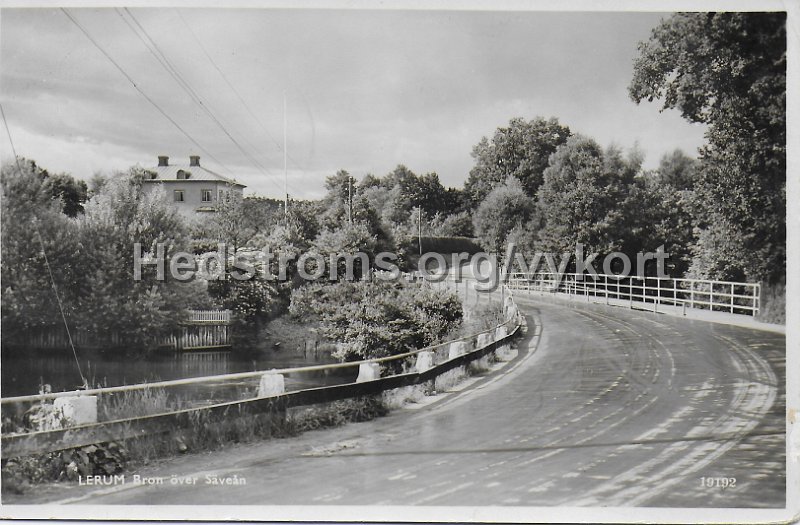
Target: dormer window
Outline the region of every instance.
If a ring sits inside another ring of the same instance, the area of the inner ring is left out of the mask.
[[[178,180],[182,180],[189,179],[192,173],[184,170],[178,170],[177,173],[177,178]]]

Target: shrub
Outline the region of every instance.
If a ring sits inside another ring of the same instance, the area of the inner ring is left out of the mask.
[[[319,332],[329,340],[345,344],[343,349],[335,356],[343,360],[354,360],[384,357],[398,354],[433,344],[461,323],[463,315],[460,299],[451,292],[435,290],[424,284],[401,281],[374,281],[326,283],[313,283],[292,292],[290,313],[297,317],[320,322]]]
[[[775,284],[764,283],[762,293],[762,302],[760,311],[757,317],[757,319],[763,322],[779,324],[786,324],[786,287],[785,280]]]

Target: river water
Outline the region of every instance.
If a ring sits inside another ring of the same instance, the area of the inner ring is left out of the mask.
[[[79,350],[78,356],[82,372],[92,386],[113,386],[194,377],[311,365],[334,362],[329,356],[319,357],[312,354],[305,356],[295,350],[275,350],[270,348],[247,352],[227,351],[177,353],[170,351],[144,358],[127,357],[117,352],[110,351],[106,352]],[[53,392],[73,390],[82,385],[76,362],[71,350],[66,349],[61,351],[18,351],[2,355],[2,397],[37,394],[41,384],[49,384]],[[291,390],[353,381],[358,371],[348,368],[330,372],[296,373],[286,377],[286,389]]]

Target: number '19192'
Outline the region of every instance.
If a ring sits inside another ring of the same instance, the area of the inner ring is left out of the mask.
[[[708,488],[735,488],[737,479],[733,477],[701,477],[701,487]]]

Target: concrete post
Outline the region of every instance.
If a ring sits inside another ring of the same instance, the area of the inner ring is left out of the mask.
[[[448,355],[448,359],[453,359],[466,353],[466,342],[462,341],[450,343]]]
[[[495,341],[498,341],[506,337],[508,333],[508,329],[506,325],[504,325],[496,328],[495,333]]]
[[[490,333],[483,333],[478,336],[477,341],[477,348],[481,348],[486,346],[492,342],[492,334]]]
[[[507,310],[506,315],[506,319],[512,319],[518,314],[518,310],[516,306],[512,305]]]
[[[57,411],[59,411],[67,421],[70,426],[98,423],[97,412],[97,396],[79,396],[77,397],[63,397],[55,399],[53,405]]]
[[[424,351],[418,353],[415,365],[415,369],[417,373],[422,373],[434,367],[434,353],[430,351]]]
[[[380,365],[377,363],[361,363],[359,366],[359,372],[358,376],[356,380],[357,383],[369,381],[376,380],[380,378]]]
[[[269,372],[262,375],[260,381],[258,391],[258,397],[266,397],[279,395],[285,392],[285,386],[284,375],[272,372]]]

